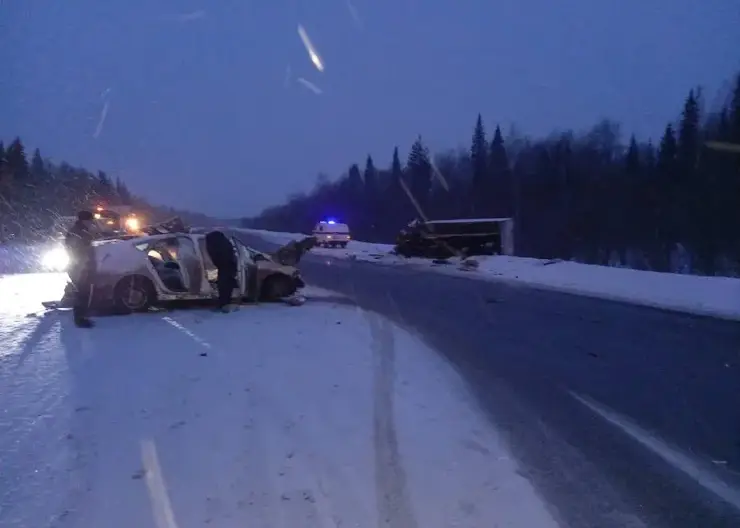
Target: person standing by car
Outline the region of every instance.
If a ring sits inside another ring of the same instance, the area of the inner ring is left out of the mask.
[[[237,277],[238,265],[235,249],[232,243],[222,231],[214,230],[205,235],[206,250],[218,273],[217,278],[218,302],[216,310],[223,312],[228,312],[228,306],[231,302],[231,299],[234,288],[238,285]]]
[[[93,287],[96,271],[96,262],[92,244],[94,237],[95,227],[93,213],[89,211],[80,211],[77,215],[77,220],[67,233],[65,239],[65,245],[70,261],[69,276],[76,290],[73,309],[73,315],[76,326],[83,328],[90,328],[95,325],[88,317],[89,309],[93,292]]]

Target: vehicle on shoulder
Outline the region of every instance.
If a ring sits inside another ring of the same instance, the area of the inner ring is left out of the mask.
[[[348,225],[344,223],[340,223],[333,220],[325,220],[317,223],[313,230],[312,235],[316,240],[316,245],[326,247],[338,247],[345,248],[351,239],[351,235]]]
[[[119,314],[148,311],[153,306],[165,303],[207,300],[217,298],[216,280],[218,272],[207,253],[204,234],[174,233],[140,237],[127,240],[110,240],[96,241],[93,246],[97,265],[96,279],[93,285],[92,308],[98,311],[112,311]],[[296,294],[305,284],[297,268],[276,262],[271,256],[248,247],[232,236],[232,243],[238,264],[237,285],[231,294],[234,301],[275,301],[288,298]],[[59,302],[59,306],[67,306],[71,301],[66,298]]]
[[[481,219],[457,219],[424,221],[414,220],[397,235],[395,250],[397,254],[406,257],[445,258],[456,256],[491,255],[514,255],[513,220],[509,218],[483,218]]]

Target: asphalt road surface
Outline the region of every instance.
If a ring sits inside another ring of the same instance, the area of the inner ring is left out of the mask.
[[[491,420],[504,432],[527,477],[555,509],[563,525],[573,528],[621,528],[630,526],[707,527],[740,527],[740,324],[673,313],[626,304],[369,263],[307,255],[300,266],[308,283],[344,294],[362,308],[382,314],[415,332],[459,369]],[[246,243],[266,252],[278,247],[250,234],[234,233]]]

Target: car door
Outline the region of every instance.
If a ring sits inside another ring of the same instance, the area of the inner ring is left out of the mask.
[[[205,275],[203,261],[198,247],[191,237],[184,235],[176,236],[178,252],[177,258],[184,276],[188,294],[198,295],[202,293],[204,279]]]
[[[169,260],[172,255],[170,249],[177,246],[177,240],[173,237],[170,239],[159,239],[144,245],[137,245],[136,248],[144,253],[145,257],[146,266],[150,271],[152,277],[161,289],[168,293],[184,293],[180,287],[177,279],[174,279],[178,288],[174,288],[170,281],[172,272],[165,269],[165,263]],[[172,261],[177,263],[178,267],[176,274],[184,287],[185,291],[188,291],[189,280],[187,271],[181,263],[177,256]]]
[[[231,237],[232,245],[233,243],[237,255],[238,265],[238,273],[237,275],[239,286],[240,297],[248,297],[250,280],[254,271],[254,263],[251,257],[251,254],[244,244],[239,241],[236,237]]]

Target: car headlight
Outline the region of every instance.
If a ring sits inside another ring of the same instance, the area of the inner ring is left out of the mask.
[[[126,219],[126,227],[131,231],[138,231],[140,228],[140,223],[138,219],[139,218],[131,217]]]
[[[69,264],[69,256],[64,248],[56,248],[44,254],[42,261],[43,266],[47,269],[57,271],[66,271]]]

